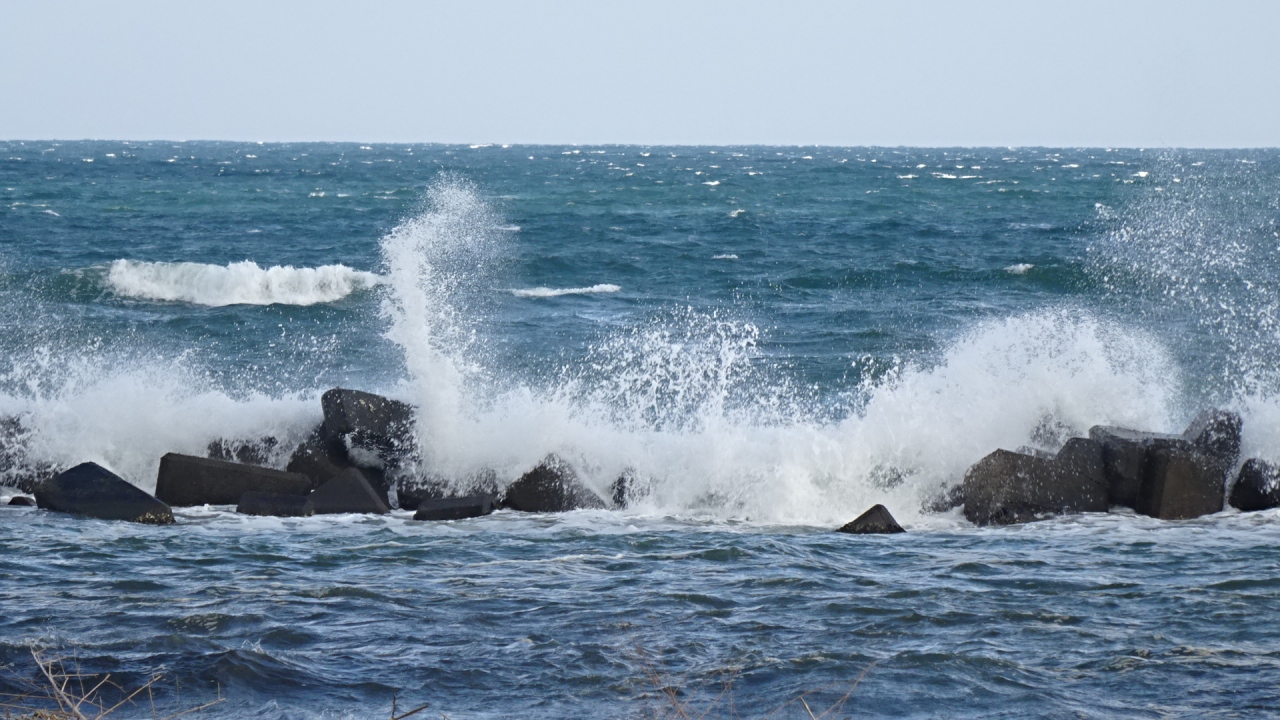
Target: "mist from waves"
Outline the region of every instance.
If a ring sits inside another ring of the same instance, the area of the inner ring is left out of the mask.
[[[601,338],[583,362],[562,368],[554,380],[541,385],[501,379],[476,341],[482,319],[464,308],[502,242],[495,215],[472,186],[445,179],[432,188],[424,211],[396,228],[382,243],[386,265],[388,337],[402,347],[409,376],[407,399],[420,408],[418,430],[425,471],[452,479],[461,489],[487,469],[510,481],[552,452],[570,461],[587,482],[603,494],[615,479],[627,473],[641,490],[637,511],[747,518],[763,522],[825,524],[843,521],[879,501],[910,522],[922,522],[922,507],[961,478],[966,467],[996,447],[1035,446],[1052,450],[1097,422],[1170,429],[1179,418],[1180,372],[1168,352],[1152,338],[1073,308],[1050,309],[980,324],[956,339],[937,364],[893,363],[841,395],[833,418],[831,398],[793,386],[759,351],[762,330],[727,307],[710,313],[671,307],[625,331]]]

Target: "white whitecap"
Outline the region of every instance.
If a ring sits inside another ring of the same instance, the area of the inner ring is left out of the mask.
[[[737,254],[719,254],[712,256],[712,259],[717,260],[735,260],[739,259]]]
[[[720,185],[720,181],[716,180],[718,181],[707,181],[702,183],[703,185],[712,186],[712,187]]]
[[[1005,271],[1011,274],[1020,275],[1025,274],[1035,266],[1029,263],[1017,263],[1004,268]]]
[[[510,291],[515,297],[532,298],[544,298],[571,295],[605,293],[613,293],[618,292],[623,288],[613,284],[597,284],[589,287],[567,288],[556,288],[540,287],[524,289],[514,289]]]
[[[238,304],[263,305],[279,304],[304,306],[337,301],[357,290],[372,287],[380,283],[382,279],[374,273],[358,271],[343,265],[329,265],[313,268],[297,268],[290,266],[273,266],[265,269],[250,261],[231,263],[225,266],[187,262],[176,263],[115,260],[110,267],[106,280],[115,293],[125,297],[164,301],[178,301],[214,307]]]

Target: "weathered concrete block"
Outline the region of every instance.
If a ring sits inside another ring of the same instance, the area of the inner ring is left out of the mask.
[[[315,513],[314,505],[310,497],[303,495],[248,491],[241,496],[237,506],[237,512],[242,514],[260,516],[293,517],[308,517]]]
[[[1225,469],[1220,460],[1201,452],[1184,448],[1161,448],[1150,453],[1145,476],[1135,509],[1138,513],[1161,519],[1189,519],[1221,511],[1223,507]]]
[[[387,500],[375,490],[356,468],[347,468],[311,494],[310,498],[316,514],[358,513],[371,514],[387,514],[390,510]]]
[[[891,534],[905,532],[885,506],[881,504],[877,504],[854,520],[839,528],[838,532],[853,534]]]
[[[1229,498],[1229,505],[1245,512],[1265,510],[1280,507],[1280,468],[1260,459],[1255,458],[1248,460],[1242,465]]]
[[[1052,458],[1022,454],[1000,449],[990,454],[968,469],[963,482],[964,511],[966,518],[979,525],[1027,522],[1041,515],[1058,513],[1103,512],[1107,510],[1107,484],[1100,443],[1089,439],[1073,438]]]
[[[1109,426],[1095,426],[1089,430],[1089,437],[1099,442],[1102,446],[1108,484],[1108,495],[1110,504],[1132,508],[1136,505],[1145,474],[1148,453],[1157,449],[1178,448],[1190,448],[1191,444],[1183,436],[1176,435],[1144,432]]]
[[[607,509],[607,504],[601,498],[582,484],[571,467],[557,456],[552,455],[507,487],[500,501],[503,507],[524,512],[562,512],[580,509]]]
[[[495,510],[492,496],[486,495],[477,495],[465,497],[423,500],[418,506],[413,519],[419,521],[435,521],[454,520],[478,517],[490,514]]]
[[[76,514],[95,518],[155,524],[170,524],[175,521],[169,506],[95,463],[87,462],[60,473],[44,483],[37,489],[35,495],[38,507],[42,509]]]
[[[304,495],[311,491],[312,481],[305,475],[240,463],[169,453],[162,457],[157,478],[156,497],[172,506],[227,505],[237,504],[244,493],[252,491],[281,494]]]
[[[311,479],[313,489],[318,488],[348,469],[357,467],[347,456],[345,448],[340,441],[325,440],[322,426],[315,429],[308,437],[293,453],[287,466],[286,471],[305,475]],[[368,483],[386,497],[390,488],[385,471],[377,468],[360,467],[358,470]]]
[[[324,435],[327,440],[346,443],[351,447],[364,448],[380,456],[383,461],[394,463],[396,459],[413,450],[413,408],[408,404],[365,392],[336,387],[324,393],[321,399],[324,416]]]

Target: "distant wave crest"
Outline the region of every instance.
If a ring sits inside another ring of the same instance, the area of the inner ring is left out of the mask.
[[[214,307],[238,304],[265,305],[277,304],[306,306],[337,301],[357,290],[373,287],[381,282],[380,276],[369,272],[358,271],[343,265],[329,265],[313,268],[297,268],[290,266],[274,266],[265,269],[251,261],[231,263],[225,266],[187,262],[174,263],[115,260],[107,273],[107,284],[120,296],[152,300],[185,302]]]
[[[613,293],[618,292],[623,288],[613,284],[597,284],[589,287],[569,288],[554,288],[540,287],[525,289],[515,289],[510,292],[517,297],[532,298],[544,298],[568,295],[604,293]]]

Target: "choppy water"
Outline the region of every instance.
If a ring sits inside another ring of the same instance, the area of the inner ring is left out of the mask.
[[[397,517],[249,520],[214,510],[183,511],[175,528],[144,528],[0,508],[0,660],[21,676],[28,645],[41,642],[131,680],[162,667],[188,698],[228,697],[208,714],[229,717],[385,716],[392,693],[455,717],[629,717],[675,712],[658,689],[679,686],[690,715],[763,717],[807,690],[816,715],[851,692],[840,711],[851,716],[1258,716],[1276,712],[1277,514],[1163,523],[1118,513],[985,531],[921,508],[993,447],[1055,446],[1101,422],[1172,431],[1208,402],[1245,414],[1245,454],[1277,458],[1280,406],[1276,401],[1280,154],[1272,151],[969,150],[788,148],[488,147],[220,144],[4,143],[0,157],[0,413],[24,418],[31,462],[101,462],[148,490],[163,452],[199,452],[215,437],[302,437],[319,419],[318,394],[336,383],[389,393],[420,407],[420,433],[431,469],[458,478],[485,467],[511,479],[554,450],[599,489],[628,469],[653,488],[645,502],[627,512],[579,512],[557,517],[498,516],[430,527]],[[859,539],[827,531],[883,501],[911,533]],[[808,717],[795,702],[778,716]]]

